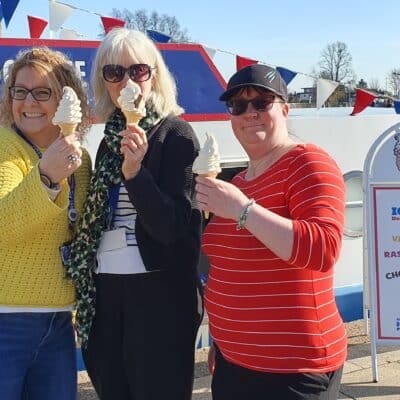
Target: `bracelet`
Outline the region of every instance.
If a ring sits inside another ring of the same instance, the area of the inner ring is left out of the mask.
[[[60,187],[58,183],[56,183],[52,182],[50,178],[46,175],[42,173],[40,173],[40,178],[43,184],[47,186],[49,188],[53,190],[58,190]]]
[[[240,230],[245,227],[244,226],[246,222],[250,209],[250,208],[254,203],[255,205],[255,200],[252,198],[251,198],[248,203],[247,203],[240,216],[239,219],[236,229],[236,230]]]

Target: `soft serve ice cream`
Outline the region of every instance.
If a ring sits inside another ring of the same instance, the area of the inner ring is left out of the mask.
[[[120,107],[126,118],[128,124],[138,124],[141,119],[146,115],[146,111],[144,103],[142,100],[141,90],[139,86],[134,82],[128,79],[126,86],[121,90],[120,95],[117,100]]]
[[[53,124],[60,126],[61,131],[65,136],[71,134],[75,132],[77,125],[82,121],[81,103],[77,95],[73,89],[68,86],[63,86],[63,94],[55,114],[52,120]]]
[[[194,173],[204,176],[215,177],[221,172],[220,163],[220,158],[218,146],[214,136],[210,135],[206,133],[207,138],[203,146],[200,150],[198,155],[194,161],[192,169]]]
[[[203,177],[207,177],[214,178],[221,172],[220,161],[220,156],[217,142],[213,136],[207,133],[206,134],[206,140],[203,146],[200,150],[198,155],[193,163],[192,171],[197,174]],[[207,220],[209,216],[208,211],[204,211],[205,217]]]

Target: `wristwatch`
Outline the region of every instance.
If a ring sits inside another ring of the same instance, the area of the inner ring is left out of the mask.
[[[59,183],[52,182],[52,181],[48,176],[44,174],[40,174],[40,178],[43,184],[47,186],[50,189],[56,190],[60,188]]]

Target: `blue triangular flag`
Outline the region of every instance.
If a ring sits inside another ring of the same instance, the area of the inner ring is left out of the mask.
[[[279,73],[286,84],[287,85],[292,81],[297,74],[297,73],[282,67],[277,67],[276,69]]]
[[[157,31],[151,30],[147,30],[146,32],[149,37],[155,42],[162,43],[168,43],[171,38],[171,37],[165,34],[161,33]]]
[[[19,2],[19,0],[1,0],[2,15],[3,15],[6,27],[8,27],[10,21]]]
[[[0,24],[3,18],[3,14],[2,11],[1,0],[0,3]]]
[[[400,100],[394,100],[394,107],[396,114],[400,114]]]

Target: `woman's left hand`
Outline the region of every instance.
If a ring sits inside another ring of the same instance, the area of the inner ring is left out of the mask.
[[[142,161],[147,151],[148,147],[147,137],[146,136],[145,131],[138,126],[133,124],[127,126],[129,128],[119,133],[122,137],[121,146],[120,150],[124,158],[122,165],[122,171],[123,175],[126,180],[132,179],[140,170]]]
[[[237,221],[241,213],[249,200],[246,195],[235,186],[227,182],[217,179],[196,176],[196,196],[200,209],[204,211],[209,211],[221,217]]]

